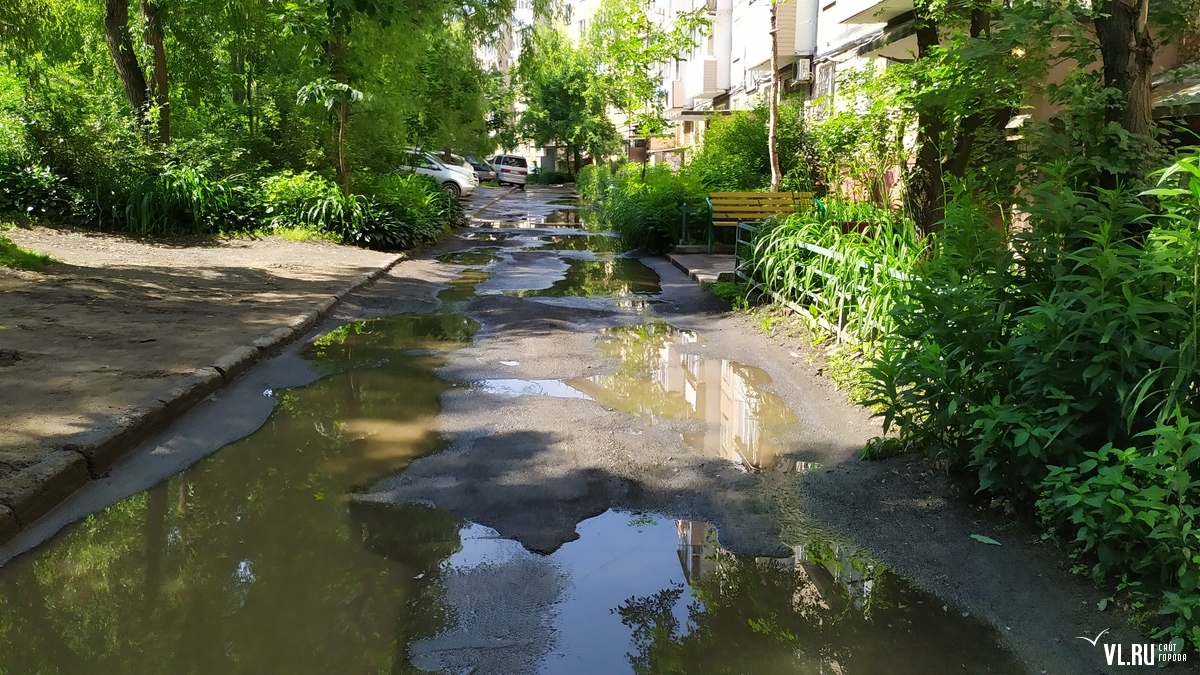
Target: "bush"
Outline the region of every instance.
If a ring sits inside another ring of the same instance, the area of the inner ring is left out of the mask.
[[[168,162],[157,175],[147,175],[134,182],[126,200],[122,213],[117,214],[127,229],[139,234],[199,234],[223,230],[243,229],[259,221],[251,191],[241,177],[213,178],[194,167]]]
[[[1160,632],[1200,642],[1200,561],[1195,504],[1200,497],[1200,484],[1190,473],[1200,454],[1200,362],[1197,358],[1200,317],[1196,270],[1200,268],[1200,155],[1184,159],[1163,176],[1167,188],[1153,192],[1161,207],[1151,211],[1137,194],[1117,190],[1075,191],[1066,171],[1052,171],[1050,181],[1031,190],[1029,227],[1006,240],[987,220],[987,208],[961,192],[950,208],[934,254],[893,311],[894,330],[872,365],[872,403],[883,407],[885,427],[898,429],[898,437],[880,444],[944,453],[956,465],[973,468],[981,490],[1035,505],[1047,526],[1072,540],[1096,579],[1117,579],[1120,588],[1153,598],[1174,621]],[[1188,177],[1181,187],[1173,187],[1180,173]]]
[[[537,185],[559,185],[574,182],[576,178],[572,175],[564,172],[554,171],[544,171],[539,167],[534,167],[528,172],[527,179],[527,183]]]
[[[706,191],[691,175],[673,173],[667,165],[644,166],[629,164],[616,171],[601,169],[580,174],[587,199],[597,194],[602,197],[597,201],[602,208],[602,217],[606,223],[620,233],[625,244],[630,248],[640,248],[651,254],[667,253],[678,244],[681,233],[681,208],[684,204],[702,201]]]
[[[756,191],[769,189],[771,176],[767,127],[769,112],[765,103],[761,103],[752,111],[735,111],[730,116],[710,118],[701,146],[684,169],[709,191]],[[795,98],[783,102],[779,108],[778,143],[781,170],[784,176],[781,190],[811,191],[815,186],[812,178],[813,154],[805,132],[803,99]]]

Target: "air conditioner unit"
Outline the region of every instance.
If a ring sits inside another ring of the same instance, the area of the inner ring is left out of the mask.
[[[792,81],[799,83],[808,83],[813,81],[812,57],[805,56],[801,56],[793,65]]]

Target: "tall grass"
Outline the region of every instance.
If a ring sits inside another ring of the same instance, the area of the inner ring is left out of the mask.
[[[862,341],[874,340],[891,332],[895,326],[890,312],[906,289],[908,276],[921,257],[922,246],[916,239],[913,224],[896,212],[867,205],[833,201],[822,212],[816,210],[767,221],[756,237],[749,263],[752,277],[771,293],[805,307],[805,317],[817,331],[831,331]],[[804,245],[819,247],[825,251],[814,251]]]

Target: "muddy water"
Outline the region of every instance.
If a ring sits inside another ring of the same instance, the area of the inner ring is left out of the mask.
[[[445,311],[348,323],[316,341],[305,353],[327,375],[306,387],[272,393],[280,403],[263,428],[147,492],[134,495],[64,531],[47,544],[0,569],[0,673],[377,673],[381,672],[706,673],[710,672],[857,673],[1018,672],[989,630],[847,547],[823,540],[805,541],[786,559],[755,559],[721,550],[707,523],[612,511],[578,524],[579,537],[549,556],[537,555],[483,527],[428,506],[378,504],[350,498],[373,482],[446,445],[433,430],[442,394],[453,386],[435,375],[445,353],[469,343],[479,324],[451,311],[475,296],[475,287],[501,271],[492,249],[446,259],[465,268],[438,294]],[[699,419],[710,430],[683,438],[691,446],[757,470],[787,464],[772,434],[796,419],[771,392],[766,374],[745,364],[702,358],[702,337],[658,322],[608,330],[599,350],[620,364],[611,375],[571,380],[492,380],[470,385],[498,394],[583,397],[643,418]],[[634,259],[609,257],[592,260],[568,259],[565,277],[536,295],[601,295],[620,303],[658,293],[658,275]]]
[[[432,372],[441,362],[437,354],[467,344],[478,324],[458,314],[405,315],[347,324],[314,343],[307,355],[332,374],[309,386],[281,392],[275,412],[261,429],[147,492],[134,495],[68,529],[45,546],[0,568],[0,673],[347,673],[391,671],[406,652],[397,648],[398,622],[418,592],[410,571],[363,547],[361,525],[348,518],[346,496],[382,475],[401,469],[416,457],[442,449],[442,440],[430,431],[442,393],[451,386]]]

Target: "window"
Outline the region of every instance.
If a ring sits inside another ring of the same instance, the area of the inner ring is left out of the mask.
[[[715,41],[714,36],[710,33],[707,38],[706,53],[707,56],[714,56],[715,52]]]
[[[693,133],[693,129],[694,123],[691,121],[684,121],[683,126],[683,132],[685,135],[689,135]]]
[[[504,166],[512,166],[526,168],[527,166],[527,162],[525,158],[516,156],[504,156],[502,159]]]

